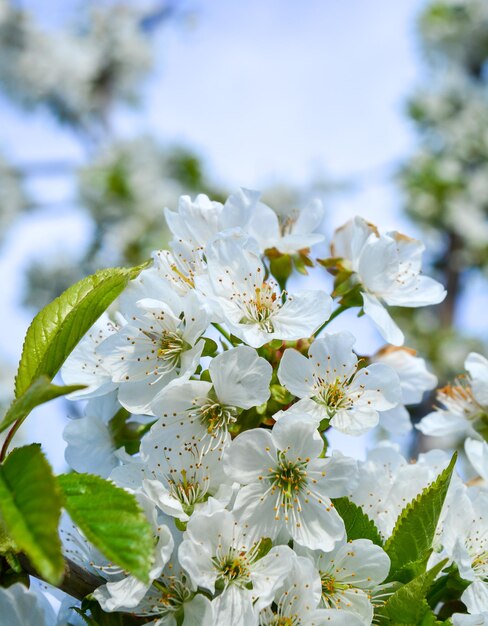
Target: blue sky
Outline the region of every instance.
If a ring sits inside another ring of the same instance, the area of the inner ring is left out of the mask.
[[[179,21],[159,34],[156,41],[157,68],[144,87],[142,108],[137,111],[119,110],[115,117],[115,130],[122,137],[148,132],[167,142],[181,141],[196,149],[206,161],[212,177],[224,185],[260,188],[275,182],[303,183],[318,175],[341,179],[358,175],[361,183],[353,192],[329,201],[325,226],[327,233],[357,212],[386,228],[396,228],[416,234],[401,215],[401,200],[387,175],[415,147],[415,136],[404,114],[405,99],[422,77],[422,65],[414,35],[414,20],[424,2],[420,0],[306,0],[299,2],[292,0],[216,0],[201,2],[193,1],[195,19]],[[74,192],[68,179],[32,179],[30,188],[47,208],[42,215],[26,217],[11,233],[0,260],[3,280],[0,341],[13,362],[17,359],[29,316],[16,305],[21,289],[21,270],[27,258],[67,254],[79,248],[88,235],[87,225],[72,203]],[[18,164],[55,159],[81,161],[84,154],[76,140],[45,114],[25,114],[0,98],[0,147]],[[32,419],[32,434],[49,449],[59,467],[63,464],[49,435],[60,417],[41,407],[38,420]],[[50,27],[70,16],[77,3],[58,0],[42,2],[42,21]],[[377,346],[378,339],[364,319],[359,322],[360,350]],[[462,322],[476,327],[479,317],[472,306],[467,308]],[[39,13],[40,3],[30,0],[22,3]]]

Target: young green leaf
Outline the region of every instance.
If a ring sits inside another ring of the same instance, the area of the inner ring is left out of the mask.
[[[405,574],[408,564],[420,564],[425,558],[427,553],[431,548],[439,518],[449,485],[456,460],[455,453],[447,468],[439,474],[436,480],[427,487],[411,502],[405,507],[397,520],[392,534],[385,544],[385,549],[391,560],[390,580],[394,580],[400,570]],[[418,568],[412,568],[412,574],[418,573]]]
[[[62,294],[38,313],[29,327],[24,342],[23,349],[15,381],[15,394],[17,399],[26,392],[35,379],[42,375],[52,379],[81,338],[126,286],[129,280],[136,277],[145,265],[134,268],[117,268],[105,269],[83,279],[69,288]]]
[[[42,453],[39,444],[32,444],[12,450],[0,469],[0,511],[6,530],[12,538],[19,550],[24,552],[40,575],[52,584],[59,584],[64,571],[64,564],[58,532],[58,527],[62,502],[62,497],[55,478],[47,461]]]
[[[47,376],[41,376],[35,379],[23,394],[15,399],[6,413],[0,423],[0,433],[17,420],[23,421],[35,407],[58,397],[83,388],[82,385],[61,386],[53,385]]]
[[[362,538],[369,539],[377,545],[382,546],[383,541],[379,532],[373,521],[367,515],[362,508],[351,501],[346,497],[333,499],[333,503],[337,511],[344,521],[346,529],[347,540],[352,540]]]
[[[447,563],[446,559],[398,589],[377,612],[381,623],[409,625],[435,624],[435,617],[426,600],[426,596],[431,585],[436,577]]]
[[[94,475],[73,473],[59,476],[58,480],[65,498],[64,506],[74,522],[91,542],[109,559],[138,578],[146,582],[153,559],[154,546],[153,531],[144,513],[133,495],[118,487],[111,482]]]

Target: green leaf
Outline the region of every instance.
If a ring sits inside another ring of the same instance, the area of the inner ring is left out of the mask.
[[[81,338],[112,302],[123,290],[130,279],[135,278],[147,264],[133,268],[118,268],[104,269],[76,283],[38,313],[27,331],[15,382],[15,394],[17,399],[24,394],[36,378],[43,374],[52,379]]]
[[[65,497],[65,507],[74,522],[91,542],[109,559],[146,583],[153,560],[154,544],[153,531],[144,513],[133,495],[115,485],[111,482],[94,475],[73,473],[59,476],[58,480]]]
[[[436,620],[426,600],[426,595],[435,578],[447,563],[447,558],[432,568],[401,587],[397,590],[377,612],[378,616],[381,616],[381,622],[390,623],[396,625],[407,625],[418,626],[430,624],[435,624]]]
[[[384,548],[391,560],[390,580],[394,580],[396,575],[401,571],[403,580],[410,564],[421,564],[426,558],[427,553],[431,550],[435,532],[444,501],[447,493],[457,456],[455,453],[447,468],[439,474],[436,480],[427,487],[413,501],[406,505],[397,520],[392,534],[385,544]],[[418,574],[418,567],[413,566],[411,574]]]
[[[445,569],[443,575],[436,579],[430,589],[427,599],[430,606],[434,608],[440,603],[459,601],[462,594],[471,582],[462,579],[456,565],[452,564]]]
[[[88,626],[99,626],[98,622],[96,620],[89,616],[83,611],[79,608],[74,606],[70,607],[70,608],[78,614]]]
[[[205,343],[204,348],[202,354],[202,356],[215,356],[218,352],[218,345],[215,341],[210,338],[204,337],[203,339]]]
[[[61,494],[55,478],[52,473],[51,468],[41,451],[39,443],[14,449],[0,468],[0,512],[7,531],[20,551],[24,552],[40,575],[55,586],[63,578],[64,564],[58,532],[58,527],[62,502]]]
[[[333,503],[337,511],[344,521],[346,529],[347,539],[352,540],[362,538],[369,539],[377,545],[382,546],[383,542],[379,531],[373,521],[367,515],[362,508],[351,501],[346,496],[341,498],[333,499]]]
[[[60,386],[52,384],[47,376],[41,376],[34,380],[24,393],[15,399],[6,413],[0,423],[0,433],[17,420],[23,421],[35,407],[63,395],[65,395],[83,388],[83,385]]]

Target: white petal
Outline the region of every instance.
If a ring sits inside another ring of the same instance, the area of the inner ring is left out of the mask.
[[[368,239],[362,250],[358,263],[358,272],[360,279],[366,290],[379,297],[384,297],[390,290],[396,286],[395,280],[397,276],[399,267],[397,248],[396,244],[393,239],[386,236],[377,237],[372,234]]]
[[[189,517],[183,510],[182,504],[176,498],[172,497],[168,491],[159,480],[154,480],[144,479],[143,482],[144,493],[148,496],[155,505],[168,515],[176,518],[184,522],[188,521]]]
[[[470,353],[465,362],[465,367],[471,378],[471,384],[475,398],[482,406],[488,406],[488,360],[480,354],[474,353]]]
[[[402,435],[406,434],[412,430],[412,426],[409,413],[405,407],[399,404],[395,407],[386,411],[381,411],[379,415],[380,425],[388,432],[395,435]]]
[[[276,462],[276,447],[270,432],[263,429],[252,429],[239,435],[226,450],[224,454],[224,465],[226,473],[237,482],[244,484],[252,483],[259,480],[259,476],[267,472],[269,467],[273,467]]]
[[[195,406],[195,400],[207,397],[212,385],[205,381],[197,381],[181,379],[177,379],[168,384],[154,399],[151,404],[151,409],[155,416],[160,418],[161,424],[168,425],[179,422],[187,411]],[[153,425],[152,431],[157,429],[156,425]]]
[[[342,582],[350,583],[352,586],[364,589],[371,589],[385,580],[390,570],[390,559],[384,550],[367,539],[359,539],[351,542],[340,548],[334,559],[338,579]]]
[[[230,585],[212,602],[213,608],[215,626],[257,626],[257,619],[255,615],[251,601],[251,591],[238,587],[235,585]]]
[[[374,428],[378,423],[379,419],[379,415],[377,411],[373,409],[369,410],[361,407],[354,407],[350,409],[339,409],[331,419],[330,424],[339,431],[352,436],[359,436]]]
[[[110,612],[122,609],[128,609],[135,608],[140,602],[148,590],[149,585],[143,583],[133,576],[127,576],[119,581],[113,582],[109,582],[96,589],[93,593],[93,597],[97,600],[104,611]]]
[[[290,412],[285,412],[279,420],[275,424],[272,431],[272,436],[278,450],[285,452],[288,459],[292,460],[301,459],[316,459],[322,452],[324,445],[323,440],[316,428],[316,422],[314,419],[304,415],[302,420],[297,420],[295,415]]]
[[[221,230],[225,230],[231,228],[245,228],[254,212],[258,203],[261,192],[242,188],[237,192],[230,195],[226,201],[220,217],[220,222]]]
[[[209,369],[213,384],[218,397],[221,403],[246,409],[263,404],[268,400],[270,393],[269,385],[271,380],[272,367],[266,360],[258,355],[255,349],[247,346],[241,346],[225,352],[212,359]]]
[[[335,333],[323,336],[314,341],[309,350],[309,357],[312,362],[315,374],[331,383],[335,382],[337,378],[344,380],[349,379],[355,370],[357,362],[357,357],[352,349],[355,342],[355,337],[347,331]]]
[[[465,451],[468,458],[473,467],[484,480],[488,480],[488,444],[484,441],[479,441],[468,437],[465,442]]]
[[[402,345],[404,341],[404,336],[402,332],[393,320],[386,309],[376,297],[370,294],[362,292],[364,312],[368,315],[375,326],[385,340],[393,345]]]
[[[300,212],[296,222],[293,228],[293,232],[299,234],[306,234],[314,232],[320,225],[324,216],[324,208],[322,203],[319,199],[314,199],[305,206]]]
[[[65,458],[68,464],[77,472],[85,472],[97,474],[105,478],[109,476],[112,470],[120,464],[115,454],[115,448],[109,428],[102,420],[92,416],[87,416],[68,422],[63,432],[63,438],[68,444],[65,450]]]
[[[360,369],[354,378],[350,386],[350,395],[353,397],[356,391],[359,397],[354,403],[364,409],[369,406],[380,411],[392,408],[401,402],[402,396],[399,377],[395,370],[388,365],[381,363],[374,363],[367,367]]]
[[[414,355],[409,349],[388,347],[380,352],[374,357],[376,361],[384,363],[393,367],[399,376],[402,390],[402,404],[409,405],[421,402],[425,391],[434,389],[437,384],[437,377],[427,370],[425,360]]]
[[[53,611],[49,611],[49,615],[45,613],[41,605],[41,600],[34,592],[28,589],[22,583],[16,583],[7,588],[0,587],[0,609],[1,623],[7,626],[51,626],[55,619]]]
[[[331,503],[330,499],[324,499],[319,502],[316,498],[309,496],[306,503],[304,497],[299,497],[302,504],[302,510],[299,516],[299,524],[290,516],[286,525],[287,529],[294,541],[302,545],[314,550],[320,549],[326,551],[331,550],[336,542],[340,540],[344,537],[345,531],[344,522]]]
[[[263,484],[264,480],[257,481],[253,484],[249,484],[241,488],[238,492],[233,511],[237,519],[244,523],[248,524],[248,538],[253,541],[258,541],[263,538],[269,538],[274,540],[282,526],[281,521],[275,519],[276,515],[275,507],[276,501],[276,497],[269,494],[265,495],[265,492],[269,485]]]
[[[324,609],[316,612],[316,616],[314,616],[317,621],[314,622],[315,626],[365,626],[360,617],[351,612],[341,609]]]
[[[311,336],[330,316],[332,309],[332,299],[328,294],[322,291],[314,290],[308,290],[289,297],[281,309],[273,318],[274,332],[274,337],[290,340],[296,340]]]
[[[254,564],[251,572],[251,576],[253,585],[253,596],[256,600],[255,609],[260,610],[265,607],[271,605],[278,584],[281,584],[286,575],[290,570],[294,556],[292,551],[287,545],[273,547],[267,555],[260,559]]]
[[[214,626],[213,610],[210,601],[205,596],[198,594],[188,602],[184,602],[184,618],[182,626]]]
[[[357,461],[350,457],[344,455],[336,449],[331,456],[324,459],[319,459],[315,462],[310,464],[310,472],[315,470],[320,472],[325,470],[325,478],[320,481],[316,487],[326,496],[333,498],[341,497],[354,490],[358,480],[358,472]]]
[[[416,428],[426,435],[431,436],[465,435],[469,430],[467,421],[460,416],[442,410],[438,410],[430,413],[423,418],[416,426]]]
[[[383,295],[385,302],[392,306],[416,307],[433,305],[442,302],[445,298],[447,293],[442,284],[427,276],[419,276],[412,280],[406,285],[399,285],[397,291]]]
[[[369,626],[372,624],[373,612],[373,606],[366,592],[357,588],[351,588],[338,592],[336,598],[341,600],[338,606],[341,610],[350,611],[361,619],[364,626]]]
[[[306,398],[313,395],[313,376],[312,367],[309,359],[294,349],[286,349],[281,359],[278,371],[278,376],[280,383],[288,389],[291,393],[300,398]]]
[[[342,258],[349,262],[350,267],[353,271],[357,271],[357,266],[361,252],[369,237],[373,234],[377,237],[376,228],[357,215],[354,219],[349,221],[335,231],[331,247],[331,252],[334,257]]]
[[[468,609],[469,612],[473,614],[488,612],[488,583],[481,581],[475,581],[463,592],[461,599]]]
[[[215,582],[217,578],[217,571],[212,565],[212,555],[205,547],[190,540],[184,539],[180,545],[178,551],[178,559],[181,565],[189,575],[194,585],[203,587],[213,594],[215,591]]]

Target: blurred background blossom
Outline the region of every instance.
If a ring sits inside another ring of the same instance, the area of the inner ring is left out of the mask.
[[[440,279],[450,291],[447,300],[435,309],[396,309],[396,319],[406,331],[408,345],[426,357],[442,383],[460,371],[469,350],[486,351],[488,296],[488,5],[485,0],[385,0],[298,3],[279,0],[237,2],[160,0],[87,2],[52,0],[45,2],[0,0],[0,266],[3,280],[0,334],[0,403],[6,403],[23,335],[33,314],[73,282],[102,266],[138,263],[167,242],[162,208],[175,208],[178,196],[203,192],[220,201],[238,185],[262,189],[266,203],[283,212],[314,197],[322,198],[327,212],[323,227],[329,241],[335,228],[357,213],[386,229],[399,230],[423,239],[428,249],[426,273]],[[59,423],[67,409],[55,411],[50,406],[37,409],[39,420],[30,420],[31,435],[43,443],[58,469],[63,465]],[[382,347],[382,341],[366,320],[350,312],[335,322],[334,331],[354,324],[361,334],[357,350],[369,354]],[[313,269],[317,281],[326,279],[324,270]],[[415,418],[427,413],[426,405],[416,409]]]

